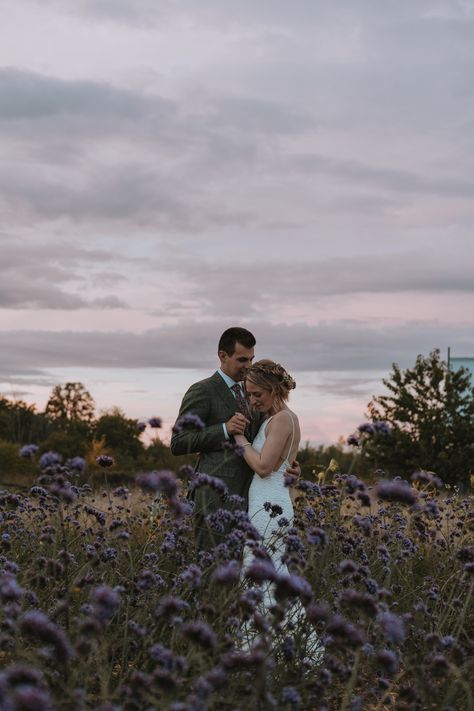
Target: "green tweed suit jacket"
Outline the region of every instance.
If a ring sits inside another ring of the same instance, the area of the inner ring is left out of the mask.
[[[253,473],[243,458],[223,448],[225,440],[223,425],[238,411],[236,401],[229,388],[217,371],[212,376],[192,385],[184,396],[179,413],[178,419],[185,414],[191,413],[199,416],[205,425],[203,430],[185,430],[172,434],[171,450],[174,455],[198,453],[199,457],[196,470],[221,479],[227,486],[230,494],[238,494],[248,503],[248,491]],[[227,508],[220,496],[210,487],[200,487],[194,493],[195,517],[198,521],[198,528],[203,528],[203,520],[205,516],[218,508]],[[250,429],[250,438],[253,439],[257,432],[261,423],[261,415],[252,418]],[[203,537],[198,533],[198,539]]]

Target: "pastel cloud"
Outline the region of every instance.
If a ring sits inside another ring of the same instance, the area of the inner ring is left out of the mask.
[[[0,222],[0,381],[36,396],[61,377],[89,379],[103,402],[144,409],[161,396],[162,416],[171,419],[186,383],[216,367],[215,340],[230,323],[246,323],[258,335],[258,355],[277,358],[299,373],[302,386],[296,401],[317,439],[350,429],[348,424],[365,405],[373,383],[387,373],[393,360],[409,366],[417,354],[451,345],[460,354],[473,353],[474,164],[472,68],[474,15],[471,4],[454,0],[375,3],[370,0],[344,0],[335,6],[318,0],[224,3],[219,0],[50,0],[18,0],[3,13],[0,31]]]

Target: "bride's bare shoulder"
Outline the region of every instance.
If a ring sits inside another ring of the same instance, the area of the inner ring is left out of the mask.
[[[283,409],[278,412],[273,416],[272,420],[279,423],[283,424],[285,421],[288,425],[288,429],[292,427],[291,423],[292,421],[296,424],[299,424],[298,418],[294,412],[288,409]]]

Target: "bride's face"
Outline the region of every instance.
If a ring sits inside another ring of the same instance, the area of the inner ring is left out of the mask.
[[[257,411],[264,413],[268,413],[272,410],[274,402],[274,398],[270,390],[265,389],[255,384],[251,381],[247,379],[246,382],[246,391],[250,406]]]

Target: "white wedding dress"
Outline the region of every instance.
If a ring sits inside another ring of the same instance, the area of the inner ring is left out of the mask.
[[[292,525],[294,513],[289,487],[285,486],[285,473],[290,464],[288,460],[294,443],[295,425],[293,416],[288,412],[292,422],[292,437],[287,456],[278,469],[264,478],[255,473],[249,489],[248,515],[253,525],[263,537],[262,545],[270,554],[273,562],[278,573],[288,574],[288,570],[282,560],[285,550],[284,537],[285,529]],[[273,417],[269,417],[262,424],[252,444],[252,448],[261,453],[266,440],[266,428]],[[280,507],[282,512],[275,516],[271,511],[265,510],[264,506],[267,502]],[[251,549],[246,549],[244,556],[244,568],[253,562],[253,555]],[[281,528],[277,521],[283,517],[288,523]]]
[[[295,428],[294,416],[286,410],[292,422],[292,437],[286,458],[276,471],[263,478],[255,472],[250,486],[249,493],[248,513],[252,524],[262,536],[259,546],[264,548],[269,554],[277,573],[281,575],[290,575],[289,571],[282,559],[285,552],[285,535],[288,529],[293,524],[294,512],[289,486],[285,486],[285,472],[290,465],[289,458],[294,444]],[[307,623],[304,609],[299,600],[292,603],[285,616],[285,620],[280,631],[281,638],[285,637],[288,627],[305,626],[306,630],[312,626]],[[304,656],[313,662],[319,662],[322,657],[323,649],[321,641],[314,631],[304,634]],[[259,586],[263,596],[259,609],[265,616],[276,603],[273,592],[274,585],[267,582]],[[252,444],[253,449],[261,453],[266,440],[266,428],[273,417],[269,417],[262,424]],[[258,635],[248,622],[243,629],[244,636],[243,643],[244,648],[249,649]],[[243,560],[243,573],[256,560],[251,547],[245,546]],[[265,508],[267,503],[281,507],[281,513],[272,516],[272,511]],[[278,522],[283,518],[287,520],[280,526]]]

